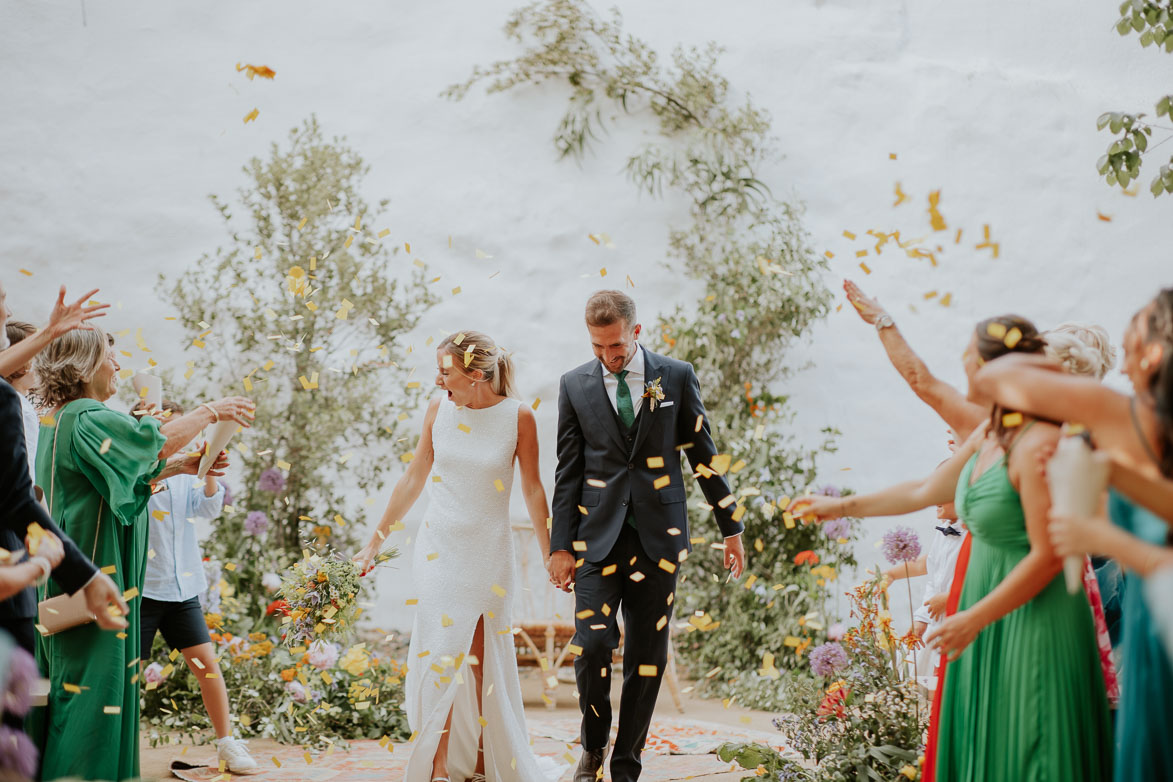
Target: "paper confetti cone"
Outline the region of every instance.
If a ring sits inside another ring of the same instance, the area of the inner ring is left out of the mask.
[[[215,460],[217,455],[225,448],[239,425],[234,421],[229,420],[219,422],[213,425],[196,475],[197,479],[203,479]]]
[[[1101,496],[1107,484],[1109,464],[1105,454],[1093,451],[1081,437],[1064,437],[1059,443],[1055,453],[1048,464],[1047,476],[1051,497],[1053,514],[1089,518],[1096,514]],[[1071,556],[1065,558],[1064,565],[1065,580],[1069,593],[1075,594],[1082,586],[1083,556]]]

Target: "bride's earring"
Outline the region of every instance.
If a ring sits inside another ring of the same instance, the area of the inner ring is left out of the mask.
[[[1140,360],[1139,365],[1140,369],[1147,371],[1150,368],[1151,364],[1148,358],[1146,357]]]

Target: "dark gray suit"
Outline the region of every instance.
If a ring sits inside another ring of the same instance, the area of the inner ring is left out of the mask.
[[[696,375],[690,364],[644,350],[645,382],[658,380],[666,398],[651,411],[646,398],[630,430],[623,426],[605,390],[602,364],[595,359],[562,376],[559,399],[558,458],[552,510],[551,551],[568,550],[575,556],[576,642],[584,650],[575,662],[580,708],[583,712],[582,743],[587,750],[606,749],[611,724],[610,691],[611,656],[618,643],[617,613],[621,608],[624,616],[624,677],[618,731],[611,762],[614,782],[627,782],[639,778],[640,761],[666,661],[677,567],[690,549],[685,486],[680,456],[682,450],[693,469],[710,463],[715,453]],[[719,474],[697,478],[724,537],[740,534],[744,526],[733,519],[729,486]],[[635,528],[624,521],[633,509]],[[655,481],[666,476],[668,481],[655,489]]]

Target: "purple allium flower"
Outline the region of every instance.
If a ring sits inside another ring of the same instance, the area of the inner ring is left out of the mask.
[[[822,525],[822,529],[826,536],[834,540],[847,537],[851,534],[852,528],[852,523],[850,519],[844,518],[838,518],[826,522]]]
[[[5,725],[0,725],[0,768],[17,772],[21,777],[31,779],[37,774],[38,752],[34,744],[23,731],[13,729]]]
[[[838,641],[842,639],[846,632],[846,626],[841,622],[836,622],[829,627],[827,631],[828,639],[832,641]]]
[[[827,485],[822,487],[815,493],[824,496],[835,497],[837,498],[843,496],[840,488],[831,485]]]
[[[217,479],[224,490],[223,504],[228,505],[232,505],[234,496],[230,487],[229,484],[221,479]]]
[[[18,717],[24,717],[31,707],[32,697],[32,685],[40,676],[35,659],[22,648],[17,647],[12,650],[9,666],[7,685],[3,700],[3,711]]]
[[[307,660],[311,666],[319,670],[325,670],[331,668],[337,662],[339,655],[339,649],[332,644],[321,640],[316,640],[310,645],[307,655]]]
[[[257,510],[248,512],[244,522],[244,529],[246,533],[255,536],[259,536],[263,535],[268,531],[270,524],[268,517],[264,512]]]
[[[166,678],[163,674],[164,667],[159,662],[153,662],[145,668],[143,672],[143,679],[148,684],[159,684]]]
[[[904,526],[899,526],[888,531],[883,537],[883,554],[891,565],[909,562],[920,556],[921,548],[917,536],[913,530]]]
[[[849,661],[846,651],[838,643],[831,642],[820,645],[811,651],[809,656],[812,672],[819,676],[828,677],[833,675],[838,671],[846,667]]]
[[[275,468],[269,468],[262,472],[258,480],[258,488],[263,491],[277,493],[283,490],[285,486],[285,479],[281,472]]]

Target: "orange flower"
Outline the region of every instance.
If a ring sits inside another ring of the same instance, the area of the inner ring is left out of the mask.
[[[294,668],[288,668],[281,671],[280,674],[281,678],[285,681],[288,682],[292,681],[295,677],[296,672]]]
[[[805,550],[797,554],[794,559],[794,563],[797,565],[802,565],[806,564],[815,565],[819,564],[819,556],[811,550]]]

